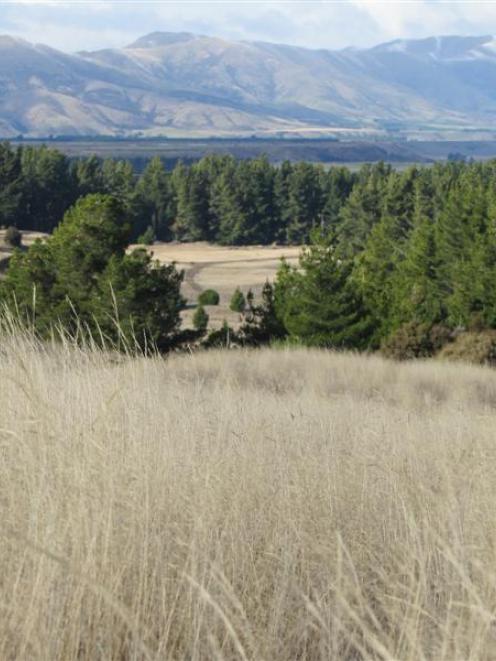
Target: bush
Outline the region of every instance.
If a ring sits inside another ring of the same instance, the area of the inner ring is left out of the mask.
[[[442,348],[448,344],[454,339],[454,335],[452,330],[440,324],[436,324],[429,330],[429,337],[432,347],[433,352],[435,353],[439,352]]]
[[[274,287],[267,281],[262,290],[261,302],[258,306],[254,304],[253,295],[250,289],[247,295],[248,312],[245,315],[244,322],[239,330],[239,335],[242,340],[244,345],[253,346],[259,346],[280,341],[287,336],[287,332],[282,322],[277,313]]]
[[[20,230],[13,226],[9,226],[6,231],[4,240],[7,245],[17,248],[21,247],[22,243],[22,234]]]
[[[461,333],[449,344],[442,349],[439,354],[439,358],[443,359],[466,362],[477,364],[496,365],[496,330],[486,330],[481,332],[474,332],[470,331]]]
[[[452,334],[449,329],[441,325],[432,325],[413,322],[409,322],[401,326],[388,338],[384,342],[381,348],[381,352],[386,356],[398,360],[405,360],[428,357],[436,353],[452,339]]]
[[[153,228],[150,225],[143,234],[138,237],[137,242],[138,244],[147,246],[151,245],[155,242],[156,238]]]
[[[212,330],[202,344],[203,347],[208,348],[232,348],[240,345],[238,337],[235,331],[228,324],[225,319],[222,326],[220,329]]]
[[[219,294],[216,290],[212,289],[208,289],[200,293],[198,297],[198,301],[199,305],[203,306],[207,305],[211,305],[215,306],[219,304],[220,300]]]
[[[240,289],[236,288],[231,298],[230,303],[230,308],[232,311],[241,313],[245,311],[246,305],[246,301],[245,297]]]
[[[205,331],[207,328],[209,320],[209,316],[205,310],[203,306],[199,305],[196,310],[193,317],[193,325],[196,330],[201,331]]]

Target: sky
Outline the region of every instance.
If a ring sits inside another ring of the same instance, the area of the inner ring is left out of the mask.
[[[476,35],[496,34],[496,0],[466,0],[462,1],[440,0],[288,0],[284,2],[252,0],[184,0],[180,1],[154,0],[0,0],[0,33],[24,38],[35,43],[44,43],[67,52],[124,46],[153,31],[185,31],[222,37],[228,39],[261,40],[317,48],[338,49],[350,46],[367,47],[398,38],[420,38],[428,36],[449,34]]]

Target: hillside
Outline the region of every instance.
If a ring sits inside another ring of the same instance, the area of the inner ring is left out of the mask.
[[[435,129],[439,131],[473,128],[493,130],[496,126],[496,41],[491,37],[442,37],[413,41],[396,41],[369,49],[317,50],[259,42],[236,42],[198,35],[158,32],[144,37],[124,48],[69,54],[9,37],[0,37],[0,133],[3,137],[63,135],[248,135],[255,133],[266,135],[334,131],[336,135],[361,132],[373,135],[386,129]]]
[[[494,371],[432,363],[399,365],[372,358],[311,351],[218,352],[179,356],[166,360],[117,357],[61,345],[42,348],[27,337],[1,335],[0,391],[2,460],[0,486],[2,521],[0,560],[3,593],[10,596],[0,620],[0,658],[62,661],[68,659],[238,659],[247,661],[397,659],[494,659],[494,616],[496,601],[494,537],[496,386]]]

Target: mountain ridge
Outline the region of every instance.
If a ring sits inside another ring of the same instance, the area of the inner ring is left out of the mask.
[[[126,46],[70,54],[42,45],[0,34],[0,133],[3,137],[63,135],[128,136],[234,135],[304,133],[384,132],[391,128],[428,130],[475,129],[496,130],[496,38],[490,35],[467,37],[449,35],[418,40],[397,39],[368,49],[349,48],[340,50],[312,49],[260,41],[234,41],[190,33],[153,32]]]

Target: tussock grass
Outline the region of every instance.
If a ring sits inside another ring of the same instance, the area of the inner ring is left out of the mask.
[[[0,515],[0,658],[44,660],[147,659],[244,659],[248,660],[315,659],[492,659],[496,657],[496,374],[488,369],[435,363],[393,364],[379,358],[304,351],[217,352],[163,359],[121,357],[63,344],[44,346],[18,333],[4,333],[0,343]]]

